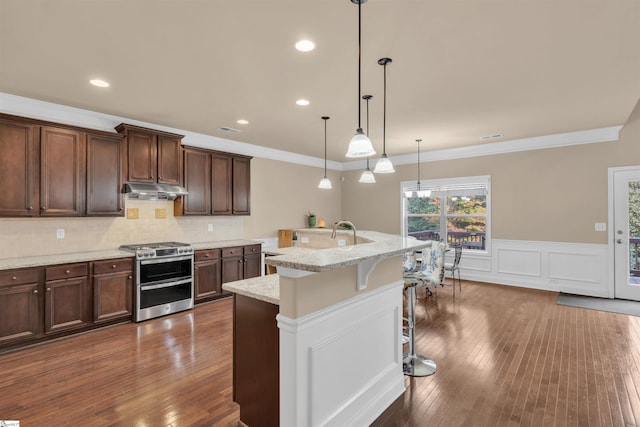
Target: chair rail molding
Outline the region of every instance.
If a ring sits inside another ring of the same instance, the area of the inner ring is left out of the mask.
[[[608,244],[590,244],[558,242],[508,240],[492,239],[491,252],[489,256],[464,252],[460,262],[462,280],[469,280],[560,292],[599,297],[612,298],[609,281]]]

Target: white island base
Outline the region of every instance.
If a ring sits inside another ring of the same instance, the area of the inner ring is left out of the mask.
[[[283,427],[324,426],[368,426],[405,390],[402,363],[402,313],[403,291],[401,253],[426,247],[429,243],[373,232],[363,232],[372,242],[348,247],[317,250],[298,248],[283,248],[281,255],[268,258],[267,263],[278,267],[277,287],[273,286],[273,279],[268,276],[223,285],[225,289],[280,306],[276,317],[279,330],[279,424]],[[271,284],[261,288],[261,281]]]

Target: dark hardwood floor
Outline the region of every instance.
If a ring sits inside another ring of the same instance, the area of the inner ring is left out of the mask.
[[[464,281],[462,293],[453,298],[451,288],[438,288],[433,297],[418,300],[418,352],[432,358],[438,365],[438,372],[429,378],[405,378],[407,390],[373,425],[382,426],[640,426],[640,318],[556,305],[557,293]],[[239,426],[238,407],[232,400],[232,301],[228,299],[200,306],[191,311],[137,324],[125,324],[41,345],[0,356],[0,419],[21,420],[21,427],[60,426],[126,426],[146,427],[169,426]]]

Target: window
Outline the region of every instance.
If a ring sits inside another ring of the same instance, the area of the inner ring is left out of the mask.
[[[461,244],[464,249],[476,251],[488,251],[490,239],[490,176],[484,176],[422,181],[419,186],[416,181],[401,182],[402,200],[403,235],[413,236],[421,240],[444,240],[449,244]]]

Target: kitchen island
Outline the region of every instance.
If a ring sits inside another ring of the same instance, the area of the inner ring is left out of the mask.
[[[261,314],[265,320],[275,314],[271,327],[277,326],[279,379],[279,426],[369,425],[405,390],[402,368],[402,283],[401,254],[426,247],[431,243],[372,231],[359,231],[358,240],[366,243],[326,248],[326,238],[331,230],[313,230],[307,235],[308,246],[271,249],[265,264],[276,266],[278,274],[274,277],[268,276],[224,284],[223,288],[234,293],[235,306],[257,305],[264,309],[235,310],[234,340],[242,339],[235,333],[252,331],[242,325],[248,315]],[[253,357],[259,368],[254,373],[259,376],[262,368],[268,376],[269,365],[260,366],[260,358]],[[350,232],[339,232],[336,240],[348,240]],[[264,341],[265,331],[253,336],[254,342]],[[255,399],[267,399],[268,393],[254,395]],[[243,369],[235,363],[239,354],[234,356],[234,370]],[[260,327],[268,325],[267,321],[260,323]]]

